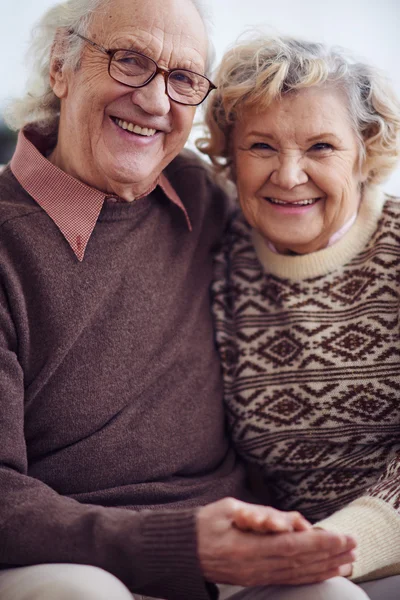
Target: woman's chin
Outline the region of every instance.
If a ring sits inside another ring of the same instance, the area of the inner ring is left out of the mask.
[[[286,237],[283,239],[279,239],[265,238],[274,246],[278,253],[285,255],[306,255],[320,250],[327,246],[327,240],[319,238],[311,239],[296,239],[296,235],[290,238]],[[264,239],[265,235],[263,235]]]

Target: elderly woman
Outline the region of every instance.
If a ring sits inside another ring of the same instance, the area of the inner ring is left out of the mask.
[[[280,36],[245,42],[226,53],[217,76],[218,90],[208,104],[206,119],[210,135],[198,143],[217,168],[236,182],[241,209],[218,257],[213,294],[218,347],[223,361],[227,410],[233,439],[244,460],[259,466],[275,505],[287,510],[297,510],[320,527],[355,535],[359,548],[351,578],[356,581],[378,580],[363,586],[372,599],[398,598],[400,563],[400,203],[384,194],[379,185],[396,165],[399,152],[400,110],[387,81],[368,65],[352,61],[343,51]]]

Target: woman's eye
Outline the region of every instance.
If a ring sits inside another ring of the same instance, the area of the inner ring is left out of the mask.
[[[317,151],[332,150],[333,148],[332,144],[320,142],[322,143],[317,143],[313,145],[313,146],[309,149],[313,151]]]
[[[259,150],[274,151],[274,148],[267,143],[260,142],[252,144],[251,149],[255,150]]]

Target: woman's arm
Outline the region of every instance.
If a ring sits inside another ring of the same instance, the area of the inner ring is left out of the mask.
[[[338,532],[352,534],[358,541],[357,558],[353,568],[352,579],[358,581],[363,581],[392,575],[400,573],[400,452],[398,452],[388,465],[386,470],[377,483],[368,489],[365,494],[331,516],[316,524],[316,526]]]

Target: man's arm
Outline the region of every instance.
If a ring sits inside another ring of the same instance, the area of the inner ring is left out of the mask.
[[[337,565],[352,561],[350,550],[355,544],[343,536],[333,536],[324,532],[303,532],[270,536],[243,532],[233,525],[235,510],[243,510],[243,503],[227,499],[199,509],[197,513],[193,510],[144,511],[140,512],[82,504],[70,498],[62,496],[40,481],[28,476],[28,458],[24,435],[24,381],[12,340],[12,324],[7,318],[6,302],[3,295],[0,316],[1,326],[0,361],[0,437],[2,441],[0,448],[0,563],[5,567],[52,562],[73,562],[98,566],[114,574],[131,589],[151,595],[177,599],[209,599],[209,589],[205,581],[237,583],[241,585],[272,583],[297,583],[320,580],[338,573]]]
[[[4,348],[4,342],[0,351],[1,376],[0,381],[1,415],[0,436],[4,442],[0,448],[0,480],[1,498],[0,521],[0,562],[6,567],[51,562],[72,562],[99,566],[119,577],[130,589],[164,597],[209,599],[209,592],[203,577],[209,581],[236,583],[242,585],[272,583],[297,583],[320,580],[338,573],[337,565],[352,561],[350,550],[355,544],[343,536],[333,536],[324,532],[303,532],[270,536],[243,532],[233,525],[235,510],[243,510],[243,503],[227,499],[199,509],[196,518],[194,510],[178,511],[135,512],[122,509],[85,505],[58,494],[43,483],[27,475],[28,458],[23,433],[23,378],[14,351]],[[198,533],[197,548],[196,526]]]
[[[25,439],[25,419],[32,407],[26,403],[25,389],[28,388],[33,396],[32,381],[27,381],[18,356],[24,342],[17,334],[11,312],[12,300],[6,286],[1,283],[0,288],[0,565],[5,568],[39,563],[68,562],[95,565],[113,573],[131,589],[159,597],[209,599],[209,593],[198,562],[196,540],[196,517],[194,508],[178,511],[146,511],[136,512],[124,509],[85,504],[61,495],[44,483],[30,475],[29,447]],[[46,422],[42,422],[44,436],[46,433]]]

